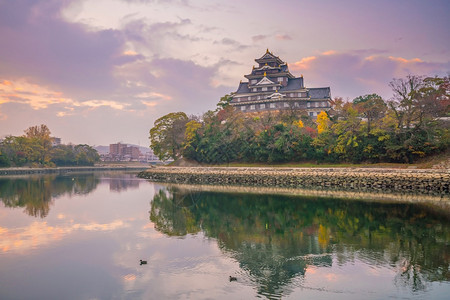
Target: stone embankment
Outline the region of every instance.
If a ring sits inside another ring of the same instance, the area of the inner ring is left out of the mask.
[[[0,176],[18,175],[39,174],[55,174],[76,173],[83,172],[106,171],[142,171],[148,169],[148,166],[94,166],[92,167],[67,167],[45,168],[6,168],[0,169]]]
[[[149,179],[156,182],[164,182],[184,184],[202,184],[225,185],[256,186],[268,187],[291,188],[333,189],[346,190],[354,190],[372,192],[406,193],[428,195],[440,195],[445,198],[449,197],[450,170],[412,169],[389,169],[379,168],[375,169],[323,168],[262,168],[196,167],[192,168],[178,167],[156,167],[139,173],[138,177]]]

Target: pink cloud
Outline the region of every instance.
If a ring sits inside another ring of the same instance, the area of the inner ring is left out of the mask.
[[[292,40],[292,37],[287,34],[276,34],[275,37],[276,40],[281,40],[279,41],[288,40]]]
[[[258,42],[266,39],[268,37],[265,35],[257,35],[252,37],[253,42]]]

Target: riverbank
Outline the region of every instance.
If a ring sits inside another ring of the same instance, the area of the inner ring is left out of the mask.
[[[136,172],[145,170],[149,168],[149,166],[123,166],[118,165],[114,166],[98,166],[76,167],[65,167],[43,168],[8,168],[0,169],[0,176],[20,175],[37,174],[54,174],[77,173],[84,172],[107,171],[134,171]]]
[[[158,182],[185,184],[228,185],[237,186],[246,186],[288,188],[305,188],[321,190],[353,190],[367,192],[400,193],[423,195],[433,195],[443,197],[445,201],[450,201],[449,187],[450,183],[450,169],[396,169],[374,168],[369,169],[361,168],[260,168],[226,167],[196,167],[192,168],[182,167],[155,167],[139,173],[138,177]]]

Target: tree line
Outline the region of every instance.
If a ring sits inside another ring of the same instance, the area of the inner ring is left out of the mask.
[[[46,125],[42,125],[29,127],[22,136],[8,136],[0,142],[0,167],[19,167],[23,166],[40,167],[65,166],[90,166],[101,160],[97,150],[86,144],[72,145],[60,145],[52,146],[52,142],[51,133],[49,129]]]
[[[389,162],[412,163],[420,158],[447,151],[450,144],[449,118],[450,114],[450,83],[449,76],[439,77],[425,77],[410,75],[405,78],[395,79],[389,83],[394,96],[388,101],[376,94],[367,94],[346,102],[338,97],[331,100],[331,110],[320,112],[316,118],[311,118],[305,111],[293,109],[248,114],[237,111],[229,104],[232,96],[226,95],[219,100],[216,110],[207,112],[201,116],[188,116],[183,112],[170,113],[156,120],[150,131],[151,149],[162,160],[185,158],[203,163],[214,164],[236,162],[254,162],[273,163],[310,161],[323,162],[350,162],[354,163],[369,162]]]

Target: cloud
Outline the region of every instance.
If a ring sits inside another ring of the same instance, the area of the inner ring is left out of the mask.
[[[125,43],[122,33],[116,30],[104,30],[94,31],[81,24],[65,22],[60,13],[65,7],[65,2],[58,1],[28,0],[18,0],[4,5],[0,11],[0,35],[5,42],[0,49],[0,57],[8,58],[0,60],[0,77],[16,78],[34,78],[35,84],[44,85],[62,92],[76,94],[82,97],[98,97],[114,89],[118,82],[111,73],[116,66],[132,61],[137,57],[123,55]]]
[[[64,97],[61,92],[54,91],[46,87],[31,83],[24,79],[20,79],[15,81],[11,80],[3,80],[0,84],[0,106],[9,102],[23,104],[30,106],[33,110],[40,110],[49,108],[49,106],[56,106],[58,111],[54,113],[59,117],[66,116],[73,113],[76,108],[84,108],[95,109],[99,107],[109,107],[113,109],[120,110],[126,109],[131,104],[109,100],[98,100],[94,99],[82,101],[78,101],[70,98]]]
[[[257,36],[253,36],[252,39],[253,42],[257,42],[265,40],[268,36],[264,35],[255,35]]]
[[[63,97],[62,93],[53,91],[47,87],[27,82],[25,79],[20,79],[16,81],[12,80],[6,80],[0,81],[0,105],[10,102],[16,102],[26,104],[37,110],[46,108],[50,105],[55,104],[69,104],[74,103],[72,99]]]
[[[303,58],[299,61],[293,63],[290,68],[293,70],[299,70],[299,71],[311,69],[309,68],[312,66],[312,62],[318,58],[315,56],[311,56],[309,57],[305,57]]]
[[[103,107],[109,107],[113,109],[119,110],[123,110],[128,106],[131,104],[124,103],[120,103],[115,101],[107,100],[89,100],[87,101],[79,102],[75,102],[74,104],[75,106],[84,107],[94,108]]]
[[[288,40],[292,40],[292,37],[290,35],[286,34],[276,34],[275,37],[275,39],[281,41]]]
[[[404,77],[409,74],[426,75],[445,75],[450,68],[450,62],[444,63],[428,62],[418,58],[407,58],[381,55],[379,50],[372,53],[369,51],[352,51],[342,52],[330,50],[314,56],[305,57],[290,65],[291,71],[305,74],[305,85],[308,87],[331,86],[332,95],[352,99],[360,95],[372,93],[376,93],[386,98],[391,97],[392,93],[388,85],[393,78],[399,78]]]
[[[284,33],[272,33],[263,35],[265,34],[256,35],[251,37],[253,42],[256,43],[263,41],[267,41],[268,39],[275,40],[276,42],[293,40],[292,36],[288,34]]]
[[[149,19],[143,18],[139,19],[129,20],[126,23],[122,24],[121,31],[128,43],[132,43],[137,50],[147,56],[157,55],[158,56],[170,56],[178,51],[183,50],[182,44],[185,43],[188,45],[193,42],[198,42],[202,40],[202,37],[198,35],[192,35],[189,31],[193,26],[191,19],[181,19],[177,22],[158,22],[152,23]]]

